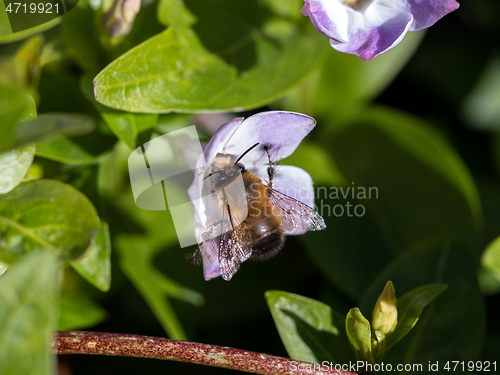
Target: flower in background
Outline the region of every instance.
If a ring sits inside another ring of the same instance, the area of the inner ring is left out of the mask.
[[[195,234],[200,244],[199,250],[203,263],[205,280],[209,280],[221,275],[221,267],[219,263],[220,236],[213,241],[206,241],[203,236],[214,222],[219,219],[210,208],[206,200],[202,199],[203,182],[208,180],[203,178],[207,168],[212,165],[219,155],[227,155],[231,157],[234,163],[241,155],[245,154],[241,161],[246,171],[254,173],[266,184],[269,180],[268,171],[269,161],[265,146],[269,146],[269,154],[273,164],[287,157],[293,153],[303,139],[314,127],[316,122],[313,118],[303,114],[281,111],[270,111],[256,114],[246,119],[242,118],[236,118],[219,128],[213,136],[198,160],[196,168],[199,177],[195,177],[193,184],[189,188],[188,193],[195,210]],[[294,166],[280,165],[274,170],[273,183],[273,189],[310,207],[314,206],[314,196],[313,183],[309,174],[302,169]],[[318,215],[320,221],[311,223],[305,217],[303,222],[296,223],[293,229],[284,224],[284,235],[291,235],[303,234],[309,230],[317,230],[324,229],[323,219]],[[243,258],[238,261],[243,261],[249,258]],[[258,142],[259,147],[255,147]],[[312,214],[314,210],[310,208]]]
[[[332,46],[335,50],[356,55],[367,61],[381,54],[399,44],[408,31],[417,31],[430,27],[438,20],[447,14],[457,9],[460,5],[454,0],[306,0],[301,12],[306,16],[309,16],[316,29],[329,38]]]
[[[116,38],[125,36],[129,34],[133,26],[136,16],[140,9],[141,5],[141,0],[114,0],[110,8],[103,17],[102,23],[104,28],[108,30],[110,36]]]

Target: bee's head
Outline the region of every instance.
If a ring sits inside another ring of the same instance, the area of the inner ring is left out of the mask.
[[[224,166],[222,168],[215,170],[206,176],[205,179],[210,177],[214,189],[217,190],[227,185],[233,181],[237,176],[241,174],[242,170],[244,170],[244,166],[239,164],[232,164]]]
[[[256,147],[260,143],[256,143],[239,156],[237,160],[233,163],[231,158],[229,155],[221,154],[217,154],[212,165],[212,172],[205,176],[204,179],[208,178],[210,177],[214,189],[216,190],[221,188],[227,185],[233,181],[236,177],[245,171],[245,166],[239,162],[247,153]]]

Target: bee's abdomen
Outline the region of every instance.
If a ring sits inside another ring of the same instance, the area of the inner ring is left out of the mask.
[[[281,227],[280,223],[273,220],[260,220],[247,227],[249,238],[252,238],[252,252],[251,259],[263,260],[271,257],[277,254],[284,245],[285,240],[285,236]]]
[[[252,247],[251,259],[263,260],[271,257],[277,254],[284,244],[285,240],[281,214],[278,208],[273,205],[270,201],[267,186],[263,184],[259,177],[253,173],[245,171],[242,173],[244,181],[247,195],[248,214],[241,228],[244,232],[244,236],[250,243]]]

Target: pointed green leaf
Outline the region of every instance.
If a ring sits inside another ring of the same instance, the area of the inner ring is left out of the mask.
[[[64,260],[74,259],[82,255],[88,247],[92,236],[96,233],[99,223],[95,209],[89,200],[82,193],[70,186],[54,180],[35,180],[22,183],[9,193],[0,196],[0,257],[13,257],[9,259],[0,259],[2,261],[10,262],[14,258],[24,253],[29,253],[43,249],[49,250]]]
[[[468,94],[462,105],[462,113],[469,125],[474,128],[480,130],[494,131],[500,129],[500,109],[498,105],[500,98],[500,58],[496,54],[488,63],[475,86]]]
[[[35,145],[28,145],[18,149],[10,150],[0,154],[0,194],[4,194],[15,188],[23,179],[32,163],[35,153]]]
[[[370,322],[363,316],[359,308],[352,308],[348,313],[346,319],[346,328],[347,336],[356,354],[358,362],[362,360],[374,364],[375,362],[372,351],[372,343]]]
[[[32,87],[36,89],[41,71],[40,62],[40,57],[42,49],[44,43],[44,39],[42,35],[35,35],[23,43],[23,44],[10,59],[0,60],[0,81],[4,83],[28,89]]]
[[[334,363],[345,363],[352,359],[352,353],[344,329],[344,320],[342,316],[326,305],[318,301],[298,295],[281,291],[266,291],[265,296],[276,326],[282,341],[290,357],[297,360],[315,363],[321,363],[327,361]]]
[[[40,142],[52,139],[58,136],[75,136],[88,133],[95,129],[96,125],[95,120],[88,116],[76,114],[51,113],[53,114],[44,114],[40,115],[35,119],[21,123],[16,126],[10,139],[9,148],[16,148],[29,143]]]
[[[481,263],[482,267],[486,270],[492,275],[500,282],[500,237],[498,237],[489,244],[483,253],[481,259]]]
[[[95,238],[93,238],[90,247],[83,258],[71,262],[71,264],[76,271],[83,277],[99,289],[105,292],[109,290],[111,281],[111,243],[108,223],[101,217],[99,229],[99,232]]]
[[[93,163],[96,161],[95,156],[71,139],[60,137],[56,137],[55,139],[44,141],[37,144],[36,155],[45,158],[63,163],[77,165]]]
[[[55,373],[55,358],[51,353],[51,343],[54,331],[57,327],[57,303],[56,280],[57,272],[55,255],[45,252],[40,252],[24,257],[10,267],[8,271],[0,278],[0,373],[5,374],[28,375],[50,375]]]
[[[26,145],[26,146],[0,153],[0,194],[7,193],[16,187],[26,175],[33,161],[35,150],[35,145]],[[36,106],[34,100],[28,96],[27,105],[24,112],[19,120],[24,121],[36,118]],[[3,123],[4,137],[8,138],[10,133],[14,128],[8,130],[9,124]],[[2,127],[0,127],[0,134],[2,134]],[[1,96],[1,87],[0,89],[0,98]],[[0,99],[0,107],[1,105],[1,97]]]
[[[160,0],[158,4],[157,16],[160,23],[166,26],[170,26],[174,27],[179,26],[190,26],[196,21],[196,17],[191,13],[190,13],[185,4],[184,0]]]
[[[500,290],[500,237],[498,237],[489,244],[488,244],[481,257],[481,267],[478,274],[479,283],[483,293],[492,295],[498,293]]]
[[[203,0],[194,0],[185,3],[190,13],[197,17],[197,23],[192,27],[172,27],[132,49],[114,61],[98,74],[94,81],[94,88],[97,101],[110,107],[127,111],[153,113],[240,110],[259,107],[270,102],[295,85],[309,73],[328,46],[323,36],[313,29],[304,27],[286,18],[274,15],[256,0],[237,2],[230,0],[217,0],[209,3]],[[298,21],[305,24],[308,20],[304,17]]]
[[[387,348],[389,348],[401,339],[412,329],[419,319],[424,308],[441,293],[447,288],[447,284],[437,283],[432,283],[416,288],[408,292],[398,299],[397,306],[399,317],[395,331],[387,335]]]
[[[36,108],[33,99],[24,91],[16,87],[6,86],[0,83],[0,151],[6,150],[9,144],[9,140],[11,139],[13,130],[17,123],[23,119],[29,111],[34,109],[36,114]]]
[[[97,288],[104,292],[109,291],[111,280],[111,241],[109,227],[106,212],[101,195],[101,189],[98,188],[98,171],[102,168],[102,164],[98,167],[86,168],[87,173],[85,177],[76,176],[75,186],[81,191],[91,200],[96,208],[100,219],[99,231],[96,236],[92,239],[91,244],[84,256],[69,263],[80,275]],[[110,178],[108,173],[105,178]]]

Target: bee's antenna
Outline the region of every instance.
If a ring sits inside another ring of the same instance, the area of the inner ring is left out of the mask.
[[[240,156],[236,161],[234,164],[236,165],[245,155],[257,146],[259,145],[259,142],[258,142],[249,148],[241,155]]]

